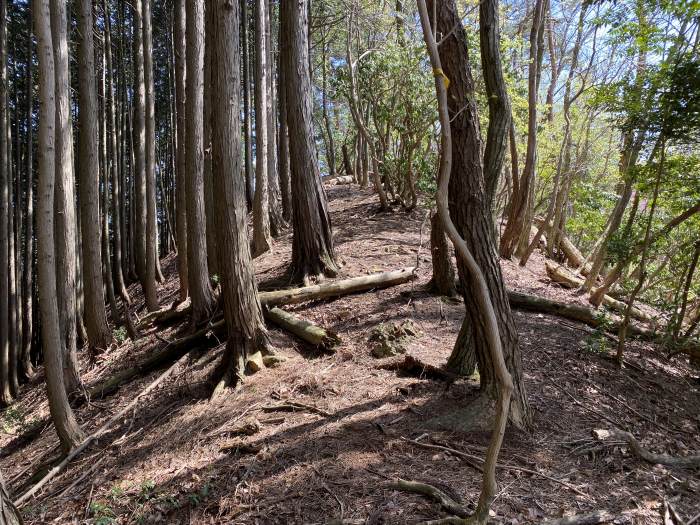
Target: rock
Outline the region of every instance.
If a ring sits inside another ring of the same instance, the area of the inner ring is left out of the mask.
[[[283,362],[288,361],[286,357],[279,355],[269,355],[263,357],[263,362],[266,367],[270,368],[274,368],[278,366]]]
[[[249,356],[246,362],[246,371],[248,374],[252,374],[256,373],[265,368],[264,359],[261,352],[258,351],[253,354]]]

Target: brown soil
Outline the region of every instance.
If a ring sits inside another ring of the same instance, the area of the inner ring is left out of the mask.
[[[407,443],[404,438],[440,443],[481,457],[489,440],[488,432],[451,430],[440,423],[449,414],[460,413],[477,391],[477,381],[442,382],[423,377],[408,377],[380,366],[388,362],[371,357],[370,331],[379,324],[411,320],[419,333],[407,344],[409,355],[435,367],[446,361],[463,317],[462,303],[431,296],[422,290],[430,278],[429,233],[424,211],[377,214],[376,196],[352,186],[329,187],[340,278],[419,264],[418,281],[380,291],[289,307],[300,315],[338,333],[343,342],[334,355],[318,354],[281,331],[271,328],[274,344],[289,361],[248,378],[243,389],[212,405],[207,399],[206,373],[221,350],[198,355],[124,418],[108,437],[93,445],[22,510],[28,523],[326,523],[337,517],[362,523],[411,523],[443,516],[438,506],[422,497],[387,487],[397,477],[428,482],[445,488],[468,507],[474,505],[480,489],[480,474],[456,456]],[[499,462],[540,472],[577,488],[583,495],[543,477],[515,471],[499,471],[500,492],[494,505],[493,523],[540,523],[546,518],[606,508],[617,516],[617,523],[658,524],[664,497],[687,519],[700,512],[700,482],[696,472],[649,465],[632,456],[625,446],[603,446],[592,439],[591,429],[617,427],[631,431],[650,449],[683,456],[700,450],[700,391],[685,362],[667,360],[655,346],[632,342],[626,355],[630,366],[620,371],[608,357],[610,342],[585,326],[546,315],[514,312],[520,333],[528,395],[535,419],[531,434],[509,429]],[[21,401],[2,414],[2,471],[15,491],[44,461],[56,454],[56,436],[49,424],[30,440],[32,421],[40,421],[49,412],[39,378],[23,388]],[[90,385],[133,363],[187,330],[186,324],[148,333],[135,344],[127,343],[100,356],[96,364],[82,363],[84,380]],[[535,254],[525,270],[507,261],[502,264],[509,287],[569,301],[583,300],[547,281],[541,255]],[[158,376],[158,372],[121,387],[117,394],[81,407],[77,416],[86,430],[94,430]],[[272,251],[255,261],[262,288],[279,284],[290,257],[290,235],[278,239]],[[178,294],[173,256],[162,261],[168,281],[162,286],[161,305],[171,304]],[[261,429],[252,435],[234,436],[226,430],[257,419]],[[320,409],[276,410],[285,400]]]

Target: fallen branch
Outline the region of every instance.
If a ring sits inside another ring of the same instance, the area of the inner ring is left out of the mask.
[[[700,468],[700,455],[678,456],[672,456],[665,454],[656,454],[642,447],[639,442],[631,433],[617,429],[606,430],[604,429],[595,429],[592,434],[597,438],[602,441],[612,438],[621,440],[626,442],[633,453],[639,458],[652,464],[659,464],[672,467],[693,468]]]
[[[598,510],[590,513],[559,518],[545,521],[542,525],[596,525],[614,520],[614,516],[606,510]]]
[[[147,395],[157,387],[170,376],[177,366],[184,362],[186,356],[182,356],[179,360],[170,367],[143,390],[129,403],[119,411],[97,430],[84,439],[82,443],[69,452],[61,462],[50,470],[41,480],[14,502],[14,505],[19,508],[24,503],[33,496],[52,479],[64,470],[72,460],[82,453],[83,451],[95,441],[109,432],[113,424],[119,420],[137,404],[141,398]]]
[[[265,318],[284,329],[290,332],[315,347],[330,351],[341,342],[340,338],[333,332],[325,329],[280,308],[273,308],[264,312]]]
[[[305,410],[324,417],[332,417],[333,414],[315,406],[293,401],[287,400],[283,402],[275,405],[269,405],[261,408],[264,412],[274,411],[286,411]]]

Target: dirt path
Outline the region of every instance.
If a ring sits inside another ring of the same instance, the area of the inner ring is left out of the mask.
[[[411,321],[417,336],[407,338],[408,353],[431,365],[443,364],[460,327],[463,305],[425,294],[421,288],[430,278],[428,232],[422,210],[378,215],[374,196],[349,185],[328,188],[341,277],[394,269],[420,262],[419,281],[384,290],[293,307],[300,315],[337,332],[344,341],[335,355],[318,355],[278,330],[272,331],[275,344],[290,361],[249,378],[243,391],[214,406],[207,403],[204,373],[218,353],[212,352],[160,388],[113,433],[114,442],[95,445],[23,510],[28,523],[325,523],[333,518],[357,519],[359,523],[408,523],[440,517],[439,508],[421,497],[387,489],[387,480],[398,476],[443,486],[469,506],[478,495],[480,474],[449,453],[421,448],[403,440],[421,438],[481,456],[488,440],[488,432],[444,428],[449,415],[463,414],[464,405],[478,390],[475,380],[447,384],[378,368],[384,361],[372,357],[370,335],[378,324]],[[494,523],[541,523],[544,518],[605,508],[619,517],[617,523],[659,524],[659,509],[665,497],[687,518],[700,512],[700,482],[696,473],[643,464],[621,446],[603,448],[591,439],[591,429],[611,427],[610,419],[634,433],[650,449],[681,455],[700,450],[700,390],[683,363],[669,363],[650,345],[633,343],[628,354],[633,367],[620,372],[605,356],[605,340],[583,326],[549,316],[517,312],[529,398],[534,410],[535,427],[531,435],[509,430],[500,462],[535,470],[576,487],[584,496],[542,477],[512,471],[499,473],[500,490]],[[25,385],[20,403],[4,413],[0,445],[10,446],[25,429],[47,413],[43,388]],[[29,458],[51,457],[56,443],[52,429],[47,427],[36,440],[0,460],[0,465],[8,480],[25,479],[34,468]],[[136,345],[126,344],[91,365],[83,363],[88,384],[130,364],[161,342],[152,332]],[[125,385],[117,394],[79,409],[79,419],[88,429],[98,427],[156,375]],[[509,287],[578,300],[548,284],[539,255],[526,270],[504,262]],[[290,236],[279,239],[271,252],[255,261],[262,288],[281,278],[290,254]],[[164,263],[168,279],[160,297],[164,306],[176,298],[177,283],[172,257]],[[260,425],[259,433],[235,438],[225,430],[254,418]],[[285,400],[319,408],[326,416],[304,408],[290,412],[276,409]],[[175,338],[179,327],[157,334],[163,339]]]

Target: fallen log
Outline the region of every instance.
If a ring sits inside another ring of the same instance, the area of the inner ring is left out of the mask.
[[[594,328],[599,328],[615,334],[619,331],[621,320],[617,317],[607,316],[601,311],[578,304],[568,304],[541,297],[514,291],[508,291],[509,301],[512,308],[523,310],[550,314],[581,322]],[[663,334],[658,333],[654,330],[635,324],[630,324],[627,328],[627,335],[660,344],[666,344]],[[688,354],[694,359],[700,359],[700,343],[692,342],[677,348],[678,352]]]
[[[264,314],[266,319],[295,335],[310,344],[323,350],[330,351],[341,342],[340,338],[334,332],[327,330],[282,309],[276,307],[269,310],[266,310]]]
[[[410,281],[416,277],[414,266],[398,270],[378,273],[298,288],[280,290],[264,292],[259,292],[259,298],[262,306],[278,306],[347,295],[370,290],[390,287]],[[157,324],[174,321],[186,317],[189,313],[191,307],[188,302],[174,309],[170,308],[147,314],[140,322],[140,326],[153,322]]]
[[[583,285],[584,281],[575,276],[564,267],[551,262],[552,261],[545,261],[545,267],[547,274],[551,280],[569,289],[579,289]],[[627,308],[627,304],[608,295],[605,295],[602,302],[606,306],[624,314]],[[634,306],[631,311],[631,316],[637,320],[655,325],[655,319],[638,308]]]
[[[132,367],[120,371],[109,378],[87,389],[87,398],[103,397],[116,391],[121,384],[137,377],[143,376],[157,369],[178,359],[193,350],[203,347],[210,337],[222,336],[226,330],[224,320],[220,320],[192,334],[167,343],[164,347],[152,353],[140,363]]]
[[[416,277],[415,267],[409,267],[398,270],[378,273],[298,288],[259,293],[261,305],[274,306],[299,303],[347,295],[359,292],[389,287],[408,282]]]

